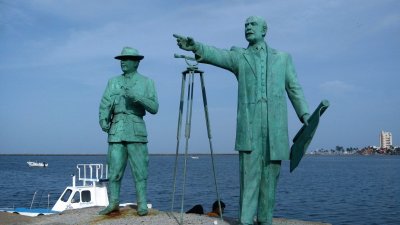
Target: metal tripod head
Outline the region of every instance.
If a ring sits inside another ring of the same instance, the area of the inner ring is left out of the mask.
[[[192,56],[180,55],[175,53],[174,56],[176,58],[181,58],[185,59],[185,61],[187,65],[187,70],[190,71],[197,71],[198,69],[198,65],[197,67],[198,63],[197,60],[193,57]],[[193,61],[195,62],[190,62]]]

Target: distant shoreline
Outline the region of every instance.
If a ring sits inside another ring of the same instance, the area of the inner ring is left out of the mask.
[[[0,154],[0,156],[105,156],[108,154],[28,154],[23,153],[19,154]],[[149,153],[149,155],[154,156],[175,156],[175,153]],[[214,153],[214,155],[239,155],[236,153]],[[208,153],[190,153],[189,156],[197,155],[201,156],[202,155],[211,155]],[[183,154],[178,154],[183,156],[185,155]]]
[[[0,156],[84,156],[82,157],[91,156],[107,156],[107,154],[0,154]],[[342,154],[305,154],[305,157],[333,157],[337,156],[341,157],[362,156],[360,157],[369,156],[397,156],[399,155],[394,155],[374,154],[369,155],[353,154],[346,154],[348,155]],[[151,153],[148,155],[153,156],[175,156],[175,153]],[[236,156],[239,154],[237,153],[214,153],[215,156],[219,156],[223,155],[230,156]],[[187,155],[190,156],[210,156],[210,154],[208,153],[191,153]],[[184,156],[184,154],[179,154],[179,156]]]

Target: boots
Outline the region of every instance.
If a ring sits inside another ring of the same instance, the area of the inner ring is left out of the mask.
[[[109,204],[106,208],[99,212],[100,215],[107,215],[111,213],[112,212],[119,211],[119,202],[120,186],[120,182],[109,182],[108,189],[109,187],[109,200],[110,200]]]
[[[143,180],[143,181],[136,182],[136,188],[137,206],[137,214],[140,216],[144,216],[148,214],[147,202],[146,197],[146,186],[147,180]]]
[[[102,210],[97,214],[102,215],[107,215],[113,212],[118,211],[119,211],[119,202],[110,202],[110,204],[104,209]]]

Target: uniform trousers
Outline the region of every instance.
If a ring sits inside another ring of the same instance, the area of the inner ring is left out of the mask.
[[[252,127],[253,136],[252,143],[252,151],[239,151],[240,177],[240,213],[239,217],[242,224],[253,224],[254,218],[257,217],[257,221],[262,224],[272,224],[276,188],[280,172],[281,160],[270,160],[268,135],[267,116],[267,106],[265,100],[260,100],[255,106]]]
[[[110,204],[118,204],[120,191],[121,181],[124,174],[127,163],[128,160],[129,162],[132,174],[134,178],[136,191],[136,195],[138,207],[138,211],[147,211],[147,202],[146,195],[148,171],[148,154],[147,143],[131,142],[110,142],[109,144],[107,162],[108,160],[109,194]]]

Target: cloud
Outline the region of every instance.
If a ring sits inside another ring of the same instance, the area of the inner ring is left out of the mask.
[[[312,74],[301,76],[306,91],[312,92],[311,100],[325,96],[343,109],[355,111],[354,100],[366,105],[379,105],[384,94],[386,101],[396,102],[395,88],[385,90],[379,86],[385,80],[394,85],[398,79],[395,72],[399,70],[395,61],[398,57],[399,43],[397,39],[400,24],[399,1],[371,1],[353,0],[351,6],[345,0],[327,1],[307,0],[286,2],[257,0],[253,1],[230,0],[214,1],[190,1],[164,0],[146,1],[130,0],[100,1],[40,0],[24,1],[0,0],[0,75],[4,104],[8,111],[3,117],[10,124],[3,129],[10,130],[19,120],[20,111],[18,106],[26,106],[26,99],[28,95],[30,104],[37,105],[60,98],[63,107],[40,108],[40,112],[30,110],[26,115],[35,118],[48,118],[49,124],[59,124],[55,133],[52,126],[41,124],[44,130],[69,137],[70,123],[65,119],[56,119],[54,115],[70,115],[65,109],[76,109],[86,115],[77,118],[93,121],[99,98],[109,77],[120,73],[118,62],[112,58],[126,45],[137,48],[145,57],[139,71],[155,80],[160,101],[160,114],[154,117],[149,117],[148,124],[163,124],[163,130],[155,125],[152,133],[154,149],[165,149],[166,130],[175,130],[181,74],[186,65],[183,60],[173,59],[173,53],[193,54],[179,50],[173,37],[173,33],[192,36],[195,40],[221,48],[229,48],[233,45],[246,47],[247,43],[243,34],[245,18],[255,14],[266,19],[269,27],[266,41],[271,47],[290,52],[295,60],[299,74]],[[233,142],[236,113],[237,83],[230,72],[208,65],[200,64],[200,69],[204,70],[212,123],[216,139],[220,135],[221,149],[230,149]],[[19,133],[15,131],[8,134],[20,138],[31,137],[32,133],[27,132]],[[76,146],[97,145],[95,141],[77,142]],[[340,107],[331,108],[332,118],[342,118],[337,113]],[[75,103],[78,98],[89,102],[78,109]],[[48,150],[60,144],[48,141]],[[356,114],[361,121],[369,121],[364,116]],[[90,134],[75,130],[76,134],[83,136]],[[334,133],[341,128],[330,127],[330,132]],[[205,119],[200,111],[200,123]],[[91,127],[98,128],[96,120]],[[40,98],[33,98],[34,94],[40,94]],[[19,146],[18,141],[9,145]],[[399,120],[387,117],[391,122]],[[196,100],[201,100],[196,91]],[[223,131],[228,127],[229,134]],[[86,97],[75,97],[80,94]],[[48,140],[58,140],[54,137]]]
[[[382,29],[386,28],[390,28],[394,27],[395,28],[399,28],[400,20],[400,14],[398,13],[394,14],[389,14],[384,16],[380,22],[381,27]],[[380,31],[382,30],[377,30]]]
[[[355,91],[356,89],[356,87],[354,85],[346,83],[342,81],[336,80],[333,81],[328,81],[323,83],[318,87],[324,92],[342,94],[343,94]]]

